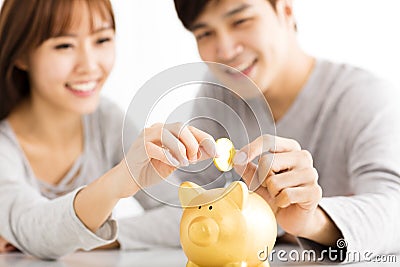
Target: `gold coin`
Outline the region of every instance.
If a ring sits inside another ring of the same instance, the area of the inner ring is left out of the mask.
[[[221,138],[217,140],[216,141],[216,150],[218,153],[219,157],[214,158],[213,162],[217,169],[223,172],[230,171],[233,167],[233,159],[235,155],[236,151],[232,142],[227,138]]]

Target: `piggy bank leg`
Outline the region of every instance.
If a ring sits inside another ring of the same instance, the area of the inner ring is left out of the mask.
[[[186,265],[186,267],[199,267],[199,266],[190,261],[188,261]]]

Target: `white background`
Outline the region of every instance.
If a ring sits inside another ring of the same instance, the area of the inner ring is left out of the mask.
[[[306,51],[313,55],[341,62],[348,62],[370,70],[400,86],[399,64],[400,60],[400,0],[294,0],[296,18],[297,18],[299,42]],[[115,101],[125,110],[136,92],[145,82],[156,74],[171,67],[185,63],[199,61],[195,43],[190,33],[186,32],[177,17],[175,11],[172,0],[111,0],[115,12],[117,24],[117,61],[113,72],[104,89],[103,94]]]
[[[351,63],[370,70],[400,86],[399,64],[400,60],[400,0],[294,0],[295,10],[295,16],[297,20],[299,42],[305,50],[313,55],[330,59],[335,61]],[[177,17],[173,4],[173,0],[112,0],[117,22],[117,62],[113,73],[104,90],[104,94],[117,102],[125,110],[135,92],[149,79],[154,75],[166,69],[176,65],[200,60],[197,54],[196,46],[191,34],[185,31]]]

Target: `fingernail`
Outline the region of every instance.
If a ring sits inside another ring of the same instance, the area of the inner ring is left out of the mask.
[[[192,163],[196,163],[198,159],[198,157],[197,153],[195,154],[190,156],[189,158],[189,162]]]
[[[246,164],[247,158],[247,157],[246,153],[242,152],[239,152],[238,154],[237,152],[233,160],[234,164],[241,165],[242,165]]]
[[[213,140],[206,139],[202,141],[200,145],[202,146],[207,154],[212,157],[218,157],[220,153],[219,154],[216,148],[215,142],[211,141]]]
[[[201,153],[202,148],[199,148],[197,155],[197,159],[201,159],[202,155],[202,151]]]
[[[255,191],[259,188],[260,184],[259,180],[259,176],[258,172],[255,172],[251,179],[250,183],[248,187],[249,187],[249,190],[254,191]]]
[[[176,167],[180,165],[180,162],[169,152],[171,151],[165,150],[165,153],[168,160],[172,165],[172,166]]]
[[[189,164],[189,162],[187,158],[183,158],[182,162],[181,162],[183,166],[188,166]]]

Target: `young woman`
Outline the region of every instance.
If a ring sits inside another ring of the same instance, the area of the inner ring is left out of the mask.
[[[168,176],[180,165],[185,165],[213,154],[214,145],[202,146],[204,139],[213,141],[210,136],[195,128],[158,124],[144,130],[135,141],[124,158],[121,139],[123,115],[114,105],[100,97],[99,93],[113,66],[114,60],[114,42],[115,26],[113,12],[109,0],[86,1],[54,0],[35,0],[29,1],[5,0],[0,13],[0,241],[0,252],[7,252],[15,248],[41,258],[56,258],[79,249],[87,250],[106,245],[118,246],[117,237],[117,225],[109,216],[119,199],[131,196],[138,192],[140,187],[152,185]],[[167,142],[161,140],[162,135],[168,136]]]

